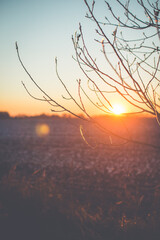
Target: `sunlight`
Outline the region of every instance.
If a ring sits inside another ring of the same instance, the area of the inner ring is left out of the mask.
[[[123,113],[125,113],[125,109],[122,105],[116,104],[114,105],[113,106],[112,111],[115,115],[119,115]]]
[[[40,137],[41,137],[45,136],[49,134],[50,130],[49,126],[46,124],[38,124],[36,127],[36,134]]]

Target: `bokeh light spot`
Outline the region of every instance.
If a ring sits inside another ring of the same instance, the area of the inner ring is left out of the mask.
[[[46,124],[40,124],[36,125],[36,132],[37,136],[41,137],[45,136],[49,134],[50,130],[49,126]]]

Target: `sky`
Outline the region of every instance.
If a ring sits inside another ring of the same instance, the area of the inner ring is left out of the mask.
[[[83,79],[84,75],[79,68],[77,63],[73,59],[74,49],[71,37],[78,31],[79,21],[82,25],[84,33],[89,47],[96,56],[100,56],[101,52],[96,49],[94,40],[95,26],[85,17],[87,9],[83,0],[32,0],[0,0],[0,34],[1,32],[0,48],[0,111],[8,111],[12,116],[25,114],[30,115],[43,114],[41,113],[51,114],[51,106],[46,103],[34,100],[28,94],[20,81],[24,82],[31,94],[37,97],[44,97],[32,83],[20,64],[16,53],[15,42],[17,41],[21,57],[26,68],[38,84],[53,98],[61,104],[67,106],[74,111],[78,111],[71,102],[66,100],[61,96],[68,97],[62,85],[57,77],[55,69],[55,56],[58,60],[58,71],[61,77],[74,96],[77,97],[78,95],[77,79]],[[103,0],[96,1],[96,10],[100,17],[103,16],[107,8]],[[119,100],[115,98],[115,103]]]
[[[8,111],[11,115],[22,114],[29,114],[50,113],[50,107],[46,104],[38,102],[30,98],[22,86],[21,81],[25,82],[28,88],[30,85],[30,81],[26,74],[20,65],[16,53],[15,42],[17,41],[22,58],[25,65],[37,82],[54,96],[57,98],[60,97],[59,93],[61,88],[55,73],[55,67],[54,60],[56,56],[59,60],[59,64],[64,77],[66,77],[65,81],[68,82],[68,76],[72,77],[74,71],[76,71],[76,67],[73,67],[74,63],[72,56],[74,53],[71,37],[78,28],[79,22],[84,22],[86,9],[82,0],[73,1],[71,0],[66,1],[64,0],[30,0],[26,1],[22,0],[0,0],[0,30],[1,34],[0,55],[0,63],[1,67],[0,74],[0,111]],[[36,94],[34,86],[31,86],[31,91]]]

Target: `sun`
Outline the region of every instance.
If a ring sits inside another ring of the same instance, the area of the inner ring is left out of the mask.
[[[118,104],[114,104],[112,110],[111,109],[112,113],[114,113],[116,115],[121,115],[119,114],[125,113],[125,109],[122,105]]]

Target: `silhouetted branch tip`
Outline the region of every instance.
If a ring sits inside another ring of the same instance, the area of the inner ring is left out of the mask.
[[[15,42],[16,50],[18,50],[18,46],[17,41]]]

